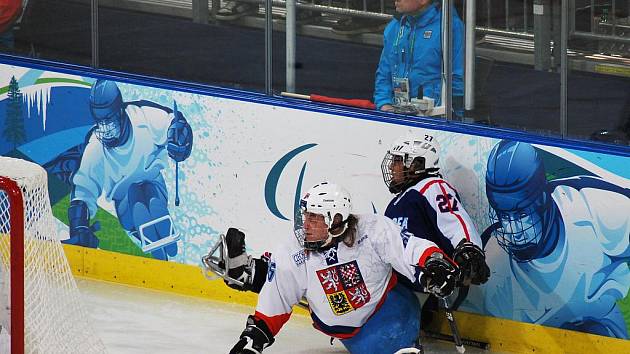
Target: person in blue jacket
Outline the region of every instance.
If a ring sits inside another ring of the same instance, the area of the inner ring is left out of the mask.
[[[441,6],[432,0],[396,0],[395,5],[397,14],[387,26],[384,32],[384,45],[376,74],[374,99],[377,109],[385,111],[393,111],[396,104],[404,105],[412,98],[423,96],[435,99],[435,106],[441,105],[441,96],[442,86],[441,77],[443,69],[442,60],[442,40],[441,21],[442,15]],[[453,8],[452,30],[453,34],[453,102],[462,102],[463,92],[463,24]]]

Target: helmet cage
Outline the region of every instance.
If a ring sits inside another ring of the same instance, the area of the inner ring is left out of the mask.
[[[95,135],[101,143],[107,147],[115,147],[119,145],[121,139],[120,139],[123,134],[123,125],[121,121],[120,114],[110,115],[107,119],[98,120],[96,123]]]
[[[100,142],[105,146],[110,148],[121,145],[126,137],[127,132],[125,119],[124,106],[121,93],[117,86],[113,81],[103,80],[98,80],[92,87],[89,98],[89,108],[96,127],[94,133]]]
[[[297,208],[295,213],[294,220],[294,233],[301,247],[303,247],[305,250],[316,251],[323,247],[328,240],[328,238],[323,240],[313,241],[306,241],[306,233],[304,229],[305,217],[305,207],[301,206],[305,204],[302,199],[300,202],[300,208]]]
[[[430,132],[426,132],[421,134],[409,134],[401,137],[394,141],[384,157],[381,166],[383,178],[386,185],[392,193],[398,193],[425,177],[432,174],[437,174],[439,170],[439,145],[434,135]],[[394,165],[402,162],[402,166],[397,167],[398,171],[394,172]]]
[[[395,193],[399,193],[409,186],[420,180],[425,175],[438,170],[436,169],[425,169],[425,157],[417,157],[413,158],[408,154],[394,154],[390,152],[387,152],[384,157],[381,166],[382,174],[385,185],[389,188],[390,192]],[[393,171],[394,164],[402,163],[402,170],[399,172],[400,176],[395,176]]]
[[[537,207],[533,204],[521,210],[512,212],[497,210],[491,207],[489,209],[489,216],[490,220],[493,224],[497,223],[500,225],[495,231],[497,242],[507,253],[518,261],[529,261],[531,257],[537,253],[543,234],[543,208]]]
[[[294,233],[300,244],[304,249],[312,251],[319,251],[332,243],[333,239],[342,235],[347,228],[347,222],[348,218],[347,215],[341,223],[333,224],[334,216],[329,212],[322,214],[318,212],[309,211],[304,207],[300,207],[296,212],[294,223]],[[307,213],[322,215],[324,218],[324,222],[326,225],[328,237],[326,239],[311,241],[306,240],[306,234],[304,228],[305,221]],[[341,231],[335,234],[332,234],[332,230],[339,229],[337,228],[342,227]],[[343,215],[340,213],[335,213],[335,215]]]

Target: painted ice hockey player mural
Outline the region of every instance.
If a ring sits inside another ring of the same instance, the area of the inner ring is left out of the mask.
[[[113,81],[99,80],[92,86],[89,97],[90,110],[95,123],[92,134],[82,156],[80,166],[72,178],[73,189],[68,213],[70,238],[66,243],[97,247],[98,240],[94,233],[97,228],[89,223],[97,212],[97,199],[102,195],[108,200],[113,202],[120,223],[131,239],[145,252],[150,252],[156,259],[167,259],[176,255],[178,235],[168,209],[168,192],[161,171],[168,166],[168,156],[178,163],[190,157],[193,142],[192,131],[183,114],[177,110],[177,105],[172,109],[147,101],[123,102],[120,90]]]
[[[620,338],[628,338],[627,327],[617,301],[627,296],[630,285],[630,272],[628,264],[630,260],[630,191],[627,186],[619,186],[595,176],[584,175],[548,180],[542,158],[537,150],[529,144],[503,140],[499,142],[489,154],[486,177],[486,193],[489,200],[491,225],[482,236],[487,243],[486,252],[492,269],[510,269],[506,274],[491,277],[482,299],[473,300],[485,307],[482,311],[497,317]]]

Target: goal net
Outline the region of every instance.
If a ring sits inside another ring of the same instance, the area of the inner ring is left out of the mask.
[[[105,353],[104,346],[94,332],[89,322],[87,313],[81,303],[81,297],[57,234],[57,226],[51,210],[48,194],[46,170],[36,164],[18,159],[0,156],[0,326],[4,335],[10,334],[11,353]]]

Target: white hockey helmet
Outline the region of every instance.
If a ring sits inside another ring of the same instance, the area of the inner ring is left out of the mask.
[[[384,181],[391,193],[399,193],[414,183],[428,175],[432,174],[436,174],[439,169],[439,144],[433,132],[426,130],[413,134],[409,133],[402,136],[394,141],[384,157],[381,165]],[[402,176],[395,177],[392,171],[393,163],[401,161],[404,167],[402,172]]]
[[[351,201],[350,194],[342,187],[336,184],[328,182],[321,182],[308,190],[300,201],[300,207],[296,212],[296,216],[294,222],[294,228],[295,234],[298,240],[303,247],[308,250],[318,250],[330,244],[334,238],[343,235],[347,227],[347,223],[351,208]],[[328,236],[326,240],[312,241],[305,240],[304,225],[304,218],[306,213],[322,215],[328,230]],[[341,223],[333,224],[336,215],[341,215]],[[330,232],[341,227],[341,231],[334,234]]]

